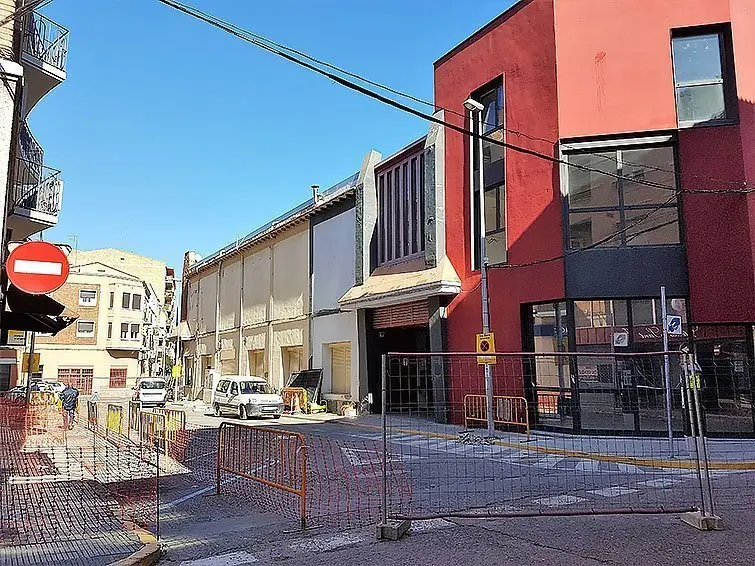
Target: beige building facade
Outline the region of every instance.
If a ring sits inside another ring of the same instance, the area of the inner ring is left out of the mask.
[[[75,386],[83,393],[130,387],[140,374],[139,367],[140,353],[143,347],[145,296],[144,282],[139,278],[99,262],[72,267],[67,283],[52,294],[53,298],[78,313],[77,321],[54,336],[37,335],[35,349],[40,355],[41,379],[67,382]]]
[[[303,222],[216,263],[191,268],[187,277],[187,303],[186,320],[192,337],[184,345],[183,354],[185,373],[194,393],[199,394],[203,388],[211,387],[208,369],[223,375],[239,374],[266,377],[273,387],[281,387],[289,374],[307,366],[308,352],[309,302],[309,231],[307,222]]]

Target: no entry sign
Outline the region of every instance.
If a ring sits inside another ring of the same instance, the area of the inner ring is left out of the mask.
[[[31,241],[20,245],[11,252],[6,263],[6,269],[9,280],[19,289],[30,294],[44,294],[49,293],[61,287],[65,282],[69,273],[69,263],[66,255],[59,247],[47,242],[37,241]]]

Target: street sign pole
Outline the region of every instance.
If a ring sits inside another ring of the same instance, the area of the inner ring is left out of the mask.
[[[482,333],[490,334],[489,302],[487,270],[486,231],[485,224],[484,191],[483,142],[481,137],[483,130],[483,114],[481,110],[477,110],[478,128],[477,148],[478,152],[479,212],[480,232],[479,236],[481,280]],[[494,404],[492,371],[490,363],[485,363],[484,368],[486,401],[487,431],[489,436],[495,436],[493,408]]]
[[[31,393],[31,385],[33,372],[34,368],[35,332],[33,330],[31,333],[30,346],[29,357],[27,367],[26,398],[26,404],[28,405],[30,401]]]
[[[667,427],[669,446],[670,458],[674,457],[672,418],[671,388],[670,369],[670,362],[668,353],[669,347],[668,319],[666,301],[666,289],[664,285],[660,287],[663,336],[664,362],[664,373],[666,397],[666,409]]]

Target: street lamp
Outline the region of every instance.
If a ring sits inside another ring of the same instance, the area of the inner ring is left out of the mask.
[[[472,138],[476,144],[478,158],[479,212],[479,220],[480,230],[479,237],[481,285],[482,332],[487,335],[490,331],[489,304],[487,273],[488,260],[486,251],[484,197],[483,143],[482,136],[484,131],[483,124],[483,112],[485,108],[481,103],[469,97],[464,103],[464,107],[469,111],[470,130],[476,118],[477,128],[477,136]],[[492,369],[487,362],[484,366],[486,401],[487,427],[488,436],[494,436],[495,432],[494,425],[493,404],[494,406]],[[471,158],[474,159],[474,151]],[[475,181],[470,179],[471,184]]]

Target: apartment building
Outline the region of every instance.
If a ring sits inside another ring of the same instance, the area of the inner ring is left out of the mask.
[[[68,382],[85,392],[131,387],[138,376],[147,375],[164,375],[166,338],[172,330],[163,303],[168,269],[163,262],[117,249],[104,249],[73,253],[80,263],[72,266],[68,280],[61,288],[51,294],[51,298],[76,312],[77,318],[73,324],[54,335],[37,334],[35,349],[40,354],[41,379]]]
[[[23,241],[57,224],[61,207],[63,186],[61,171],[47,165],[42,143],[36,139],[27,121],[32,111],[45,95],[66,80],[66,68],[68,52],[68,30],[36,11],[17,12],[25,3],[20,0],[0,0],[0,21],[16,14],[0,30],[0,73],[3,85],[0,89],[0,217],[4,226],[0,233],[0,261],[4,262],[7,251],[7,242]],[[48,317],[45,301],[22,300],[24,313],[17,308],[13,316],[4,316],[6,309],[6,292],[3,288],[0,300],[0,391],[12,386],[20,379],[15,349],[8,346],[8,332],[29,331],[35,324],[27,315]],[[68,322],[61,318],[51,326],[62,328]]]

